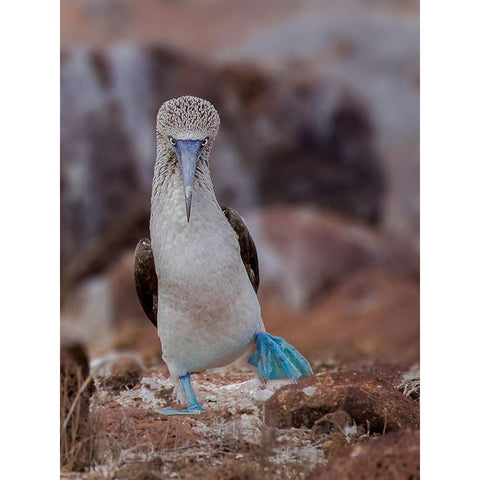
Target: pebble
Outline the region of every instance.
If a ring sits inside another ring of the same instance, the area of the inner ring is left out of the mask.
[[[257,391],[253,393],[253,399],[258,403],[262,403],[267,400],[272,396],[274,392],[271,392],[273,391],[266,389],[262,389],[264,390],[257,390]]]

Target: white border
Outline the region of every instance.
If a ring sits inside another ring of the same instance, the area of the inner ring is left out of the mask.
[[[472,1],[443,2],[423,0],[421,19],[421,171],[422,381],[422,478],[474,478],[477,471],[477,441],[479,312],[480,190],[480,104],[479,5]],[[59,3],[23,1],[3,5],[0,38],[2,65],[0,101],[2,167],[1,216],[3,228],[1,233],[2,271],[2,408],[2,469],[4,478],[57,478],[59,474],[58,433],[59,269]]]
[[[421,439],[422,479],[465,479],[478,477],[478,362],[480,313],[479,308],[480,286],[478,281],[480,242],[480,100],[480,39],[479,30],[480,6],[474,1],[443,2],[423,0],[421,7],[421,376],[422,380]]]
[[[0,93],[1,123],[1,217],[0,251],[2,256],[1,347],[2,382],[1,396],[1,426],[2,478],[59,478],[59,207],[59,4],[55,2],[9,2],[2,4],[0,39],[2,73]]]

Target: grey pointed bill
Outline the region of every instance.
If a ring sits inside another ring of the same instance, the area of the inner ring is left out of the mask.
[[[194,178],[197,165],[197,161],[202,147],[202,140],[176,140],[175,150],[181,169],[183,178],[185,198],[187,222],[189,222],[190,218],[192,199]]]

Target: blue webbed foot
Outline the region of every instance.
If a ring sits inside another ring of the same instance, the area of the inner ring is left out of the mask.
[[[164,408],[158,411],[161,415],[188,415],[199,414],[205,411],[200,405],[191,387],[190,376],[189,372],[185,375],[179,378],[186,398],[187,404],[187,409],[182,409],[178,410],[170,407]]]
[[[283,339],[269,334],[265,332],[257,333],[256,340],[257,347],[253,355],[249,358],[248,363],[256,367],[259,376],[266,380],[283,379],[289,378],[295,380],[312,374],[313,373],[308,362],[296,349]]]
[[[190,415],[199,414],[206,411],[200,406],[196,407],[179,410],[169,407],[161,409],[157,412],[163,415]]]

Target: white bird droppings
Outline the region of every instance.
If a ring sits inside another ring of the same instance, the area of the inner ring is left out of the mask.
[[[259,390],[253,393],[253,398],[256,403],[262,403],[269,399],[273,394],[274,392],[270,390],[266,389],[262,390]]]
[[[306,395],[310,397],[315,394],[317,390],[316,387],[312,386],[309,386],[302,389],[302,392]]]

